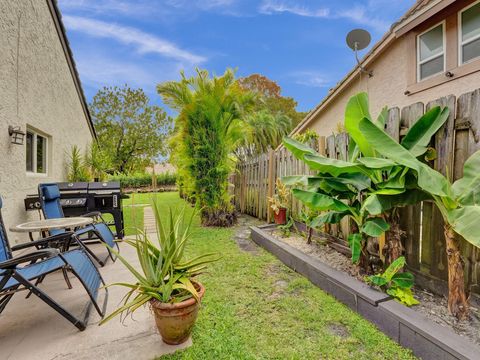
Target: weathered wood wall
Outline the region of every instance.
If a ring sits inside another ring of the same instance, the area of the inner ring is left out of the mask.
[[[391,136],[399,141],[409,128],[424,112],[437,105],[450,107],[450,117],[431,142],[437,150],[437,159],[430,165],[453,181],[463,176],[463,165],[467,158],[480,148],[480,89],[475,91],[461,95],[458,99],[453,96],[444,97],[425,104],[416,103],[402,109],[390,108],[386,129]],[[405,234],[405,251],[409,267],[423,278],[424,284],[430,283],[431,287],[436,287],[447,279],[447,262],[443,232],[443,219],[433,203],[426,201],[421,204],[401,209],[401,227]],[[269,221],[273,218],[266,198],[273,195],[275,190],[275,179],[290,175],[299,175],[311,173],[304,163],[299,161],[286,149],[282,149],[261,155],[246,162],[238,164],[234,180],[234,201],[238,211]],[[465,262],[466,279],[471,290],[476,293],[480,293],[480,250],[462,240],[462,252]],[[346,160],[348,155],[348,135],[344,133],[320,138],[316,147],[319,152],[329,157]],[[327,230],[330,235],[344,239],[348,234],[348,223],[344,222],[339,226],[330,226]],[[293,214],[298,216],[302,206],[294,199],[292,205]]]

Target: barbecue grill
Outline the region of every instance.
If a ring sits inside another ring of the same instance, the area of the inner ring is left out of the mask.
[[[122,206],[121,202],[122,198],[121,190],[119,182],[62,182],[58,184],[61,196],[60,201],[65,217],[79,216],[91,212],[110,213],[113,217],[113,221],[107,225],[115,225],[116,236],[121,239],[124,234],[124,224]],[[28,195],[24,201],[26,210],[40,210],[40,203],[37,195]]]

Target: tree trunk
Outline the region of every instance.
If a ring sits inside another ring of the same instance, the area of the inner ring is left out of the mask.
[[[464,274],[464,262],[461,257],[458,240],[455,236],[455,234],[451,227],[445,225],[444,232],[446,243],[446,250],[448,262],[448,286],[449,290],[448,297],[448,308],[449,312],[460,320],[466,318],[468,314],[468,303],[465,291]]]
[[[402,256],[403,250],[401,239],[405,232],[400,229],[398,215],[392,213],[386,218],[390,226],[390,230],[385,233],[385,245],[382,250],[385,257],[385,266],[389,265],[401,256]]]
[[[311,244],[312,242],[313,228],[311,227],[307,227],[308,231],[307,240],[307,244]]]

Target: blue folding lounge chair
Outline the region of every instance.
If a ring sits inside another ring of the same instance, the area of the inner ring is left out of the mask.
[[[98,270],[91,259],[84,250],[81,244],[79,248],[61,253],[58,249],[46,248],[20,256],[12,257],[12,251],[34,247],[47,247],[51,242],[60,243],[63,239],[67,244],[76,236],[71,232],[67,232],[47,238],[11,247],[9,245],[3,221],[0,213],[0,315],[15,293],[23,290],[27,290],[38,297],[82,331],[86,328],[92,304],[102,318],[105,314],[108,296],[108,292],[105,287],[105,298],[101,308],[97,302],[98,289],[105,284]],[[45,276],[58,270],[70,271],[78,278],[90,297],[87,307],[82,318],[77,317],[59,304],[40,288],[37,285],[44,280]],[[0,210],[2,206],[2,201],[0,197]]]
[[[115,262],[116,257],[109,249],[116,247],[119,252],[118,244],[115,241],[114,235],[108,226],[103,222],[98,222],[74,231],[76,235],[85,245],[89,245],[83,241],[92,239],[88,238],[83,238],[80,236],[88,235],[92,233],[101,241],[109,245],[107,256],[103,259],[101,259],[87,246],[86,249],[101,266],[104,266],[109,257]],[[41,207],[45,219],[58,218],[63,218],[64,216],[63,210],[60,201],[60,192],[57,183],[47,183],[45,184],[40,184],[38,189]],[[65,230],[51,230],[49,235],[56,235],[65,232]],[[85,216],[98,217],[99,213],[95,212],[82,215]]]

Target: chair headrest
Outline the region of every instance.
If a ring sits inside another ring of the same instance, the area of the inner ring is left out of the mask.
[[[48,201],[53,200],[60,198],[60,194],[58,186],[56,184],[52,184],[50,185],[46,185],[42,186],[42,190],[44,199]]]

